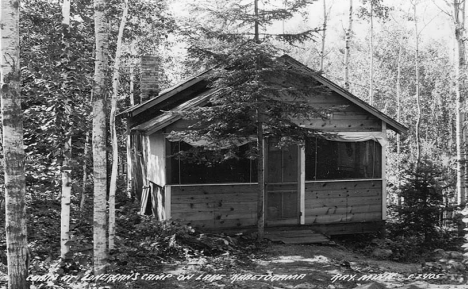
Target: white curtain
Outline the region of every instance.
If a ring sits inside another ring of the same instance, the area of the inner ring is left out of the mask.
[[[339,133],[327,135],[323,137],[325,137],[325,139],[333,141],[350,142],[361,142],[371,140],[375,140],[373,141],[379,142],[382,147],[385,147],[388,143],[386,136],[386,133],[382,132],[339,132]]]
[[[196,140],[186,139],[170,139],[171,142],[176,141],[182,141],[194,147],[198,147],[203,146],[207,148],[208,149],[210,149],[210,147],[216,147],[216,149],[225,149],[230,147],[233,145],[240,147],[241,146],[251,142],[256,141],[256,137],[250,137],[248,138],[241,138],[233,140],[227,140],[225,141],[215,145],[211,140],[207,139],[203,139],[195,141]]]
[[[362,142],[370,140],[373,140],[380,143],[381,146],[384,147],[388,144],[387,138],[385,132],[340,132],[336,133],[330,133],[326,135],[323,135],[324,138],[331,141],[350,142]],[[254,136],[247,138],[243,138],[235,140],[226,141],[225,144],[221,143],[221,147],[217,146],[215,147],[223,149],[229,147],[232,145],[241,146],[251,142],[256,141],[256,137]],[[204,139],[196,141],[188,139],[179,139],[195,147],[206,146],[208,147],[213,144],[210,140]],[[176,139],[172,139],[169,141],[179,141]]]

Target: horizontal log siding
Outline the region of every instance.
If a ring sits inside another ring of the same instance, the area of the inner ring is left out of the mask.
[[[382,180],[360,180],[358,181],[342,181],[336,182],[332,181],[306,182],[305,189],[305,225],[323,224],[380,221],[382,218]]]
[[[255,226],[256,222],[256,216],[257,194],[258,184],[231,184],[229,185],[213,185],[171,186],[171,213],[172,219],[182,221],[182,223],[203,228],[225,228]]]

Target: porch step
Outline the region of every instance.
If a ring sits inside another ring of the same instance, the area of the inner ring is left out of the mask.
[[[265,238],[266,238],[274,242],[282,242],[286,244],[312,244],[327,243],[331,241],[328,238],[322,234],[315,232],[311,230],[303,229],[305,230],[271,230],[265,231]]]

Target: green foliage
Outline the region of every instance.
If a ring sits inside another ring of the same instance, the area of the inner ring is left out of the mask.
[[[447,181],[441,168],[425,158],[421,163],[417,169],[412,164],[406,169],[402,175],[404,179],[400,185],[398,197],[402,198],[402,205],[395,204],[390,206],[390,217],[387,224],[388,238],[391,240],[387,246],[394,251],[393,257],[398,260],[412,260],[417,257],[436,248],[446,248],[454,245],[457,240],[457,234],[449,227],[442,227],[440,215],[445,206],[443,191]]]
[[[63,144],[68,137],[73,137],[73,158],[76,160],[70,163],[74,170],[81,168],[83,158],[82,153],[84,144],[85,134],[88,130],[87,123],[87,117],[90,111],[89,100],[92,78],[93,61],[92,57],[93,49],[92,27],[86,20],[93,20],[87,15],[90,2],[84,1],[74,4],[72,8],[70,29],[63,38],[64,30],[61,23],[62,18],[60,3],[37,1],[25,1],[21,7],[20,31],[21,41],[22,86],[24,117],[24,143],[27,156],[26,167],[26,177],[28,189],[35,197],[41,198],[54,196],[60,183],[60,175],[63,156]]]
[[[239,141],[258,138],[259,133],[279,139],[279,146],[302,142],[308,137],[315,136],[317,132],[299,126],[296,120],[302,118],[326,118],[327,111],[309,105],[306,97],[312,93],[319,94],[328,94],[326,90],[312,81],[307,71],[296,69],[284,59],[278,57],[280,53],[271,42],[272,38],[282,38],[288,42],[300,42],[310,38],[317,30],[312,29],[305,32],[285,35],[276,35],[265,33],[256,33],[254,25],[267,26],[276,21],[290,18],[313,1],[285,1],[286,8],[261,9],[255,14],[254,1],[240,2],[236,1],[217,6],[197,5],[196,13],[205,12],[204,17],[211,17],[218,21],[196,22],[192,27],[198,39],[190,38],[189,55],[202,60],[206,65],[214,67],[210,72],[210,86],[213,90],[208,105],[201,107],[194,107],[182,112],[176,112],[186,119],[195,120],[195,124],[185,131],[171,133],[169,137],[188,142],[204,140],[208,150],[228,149],[220,160],[237,157],[235,149]],[[254,144],[248,154],[250,158],[256,158],[258,149]]]
[[[229,236],[222,234],[202,234],[191,227],[183,225],[173,221],[165,221],[161,222],[146,216],[139,215],[139,205],[133,203],[119,194],[117,199],[116,218],[117,228],[116,249],[110,252],[109,260],[110,264],[109,271],[126,274],[138,267],[141,272],[146,271],[153,273],[164,263],[195,258],[201,259],[219,256],[226,253],[241,256],[247,256],[256,250],[257,246],[249,236]],[[92,225],[92,211],[86,211],[80,216],[76,210],[72,210],[71,238],[69,242],[70,251],[64,260],[59,258],[60,239],[57,233],[60,231],[59,212],[60,205],[58,201],[36,201],[28,213],[31,220],[28,229],[29,245],[31,254],[30,271],[31,275],[57,274],[59,276],[71,275],[82,276],[92,268],[92,250],[93,246]]]
[[[45,259],[49,257],[53,257],[59,252],[56,252],[56,248],[60,246],[60,236],[56,233],[60,231],[60,222],[56,220],[60,220],[60,203],[57,201],[43,200],[45,201],[36,201],[29,204],[27,212],[29,217],[28,220],[28,236],[30,248],[34,253],[34,257],[38,257],[42,259]],[[47,242],[42,241],[47,239]]]
[[[116,217],[117,229],[116,248],[111,254],[109,258],[111,264],[111,270],[118,272],[124,272],[130,270],[139,264],[144,264],[148,269],[159,266],[158,264],[163,261],[176,260],[188,260],[194,258],[202,258],[212,256],[217,256],[228,252],[241,255],[246,255],[257,248],[252,242],[254,240],[247,237],[232,237],[222,234],[202,234],[198,232],[192,227],[180,224],[174,221],[158,221],[153,218],[142,216],[137,214],[139,207],[129,203],[119,209]]]
[[[387,6],[382,3],[384,1],[380,0],[362,0],[362,3],[364,6],[359,7],[358,12],[358,17],[363,18],[368,18],[372,17],[376,17],[384,21],[388,20],[390,16],[389,13],[391,12],[392,8],[391,6]],[[371,9],[366,7],[367,3],[369,3],[370,7],[372,7]]]
[[[84,155],[86,134],[90,131],[91,108],[90,104],[94,67],[94,33],[93,2],[88,0],[72,1],[71,6],[69,31],[65,31],[62,22],[61,2],[26,0],[22,2],[20,20],[22,89],[24,117],[24,143],[27,156],[26,163],[26,177],[28,193],[34,198],[54,198],[60,190],[60,177],[62,166],[64,142],[72,137],[72,161],[70,162],[74,192],[81,187],[83,164],[86,159],[91,166],[90,155]],[[130,13],[125,36],[124,63],[133,66],[139,65],[135,60],[146,54],[154,55],[161,46],[160,40],[176,29],[172,16],[168,12],[166,1],[130,0],[129,5]],[[109,54],[114,55],[116,33],[121,15],[121,1],[109,1],[108,13],[110,45]],[[128,69],[124,68],[121,79],[122,87],[120,93],[125,95],[129,89],[128,84]],[[164,83],[169,82],[160,72],[157,79]],[[125,125],[119,122],[119,133],[126,130]]]
[[[219,67],[212,70],[212,87],[214,91],[211,96],[209,105],[204,107],[195,107],[179,113],[185,118],[195,120],[195,124],[185,131],[172,133],[170,138],[194,141],[202,139],[207,141],[211,149],[223,147],[230,147],[234,149],[239,141],[251,138],[257,135],[258,124],[261,120],[266,135],[278,138],[283,144],[303,142],[307,137],[315,135],[317,132],[301,127],[293,120],[301,118],[310,118],[314,117],[325,118],[327,111],[317,109],[309,105],[307,101],[307,95],[311,92],[327,94],[326,90],[313,83],[308,75],[303,71],[291,68],[284,60],[275,57],[276,51],[269,43],[258,44],[251,39],[235,46],[230,53],[221,53],[216,55]]]

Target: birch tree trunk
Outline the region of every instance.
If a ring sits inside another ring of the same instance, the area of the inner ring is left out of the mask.
[[[82,187],[80,197],[80,212],[82,212],[84,208],[86,199],[86,188],[88,177],[87,167],[88,165],[88,158],[90,143],[90,133],[88,130],[86,133],[84,147],[84,154],[83,152],[84,158],[83,167]],[[90,98],[90,103],[93,103],[94,98],[93,95],[94,91],[91,91]]]
[[[107,29],[108,27],[104,13],[106,2],[103,0],[94,0],[95,39],[96,43],[96,51],[93,94],[93,129],[92,133],[93,151],[94,202],[93,229],[93,238],[94,246],[93,250],[94,260],[94,274],[96,275],[105,273],[106,267],[107,250],[106,225],[106,211],[107,177],[106,146],[106,86],[107,54]]]
[[[403,36],[402,36],[399,43],[399,47],[397,67],[396,91],[396,93],[397,98],[396,100],[397,108],[397,121],[400,122],[401,120],[401,65],[403,45]],[[401,152],[401,138],[400,134],[397,134],[397,152],[398,160],[400,156]],[[399,161],[398,161],[397,165],[397,170],[398,180],[397,187],[398,193],[400,190],[400,182],[401,172],[400,174],[401,165]],[[398,195],[397,204],[399,206],[401,206],[402,202],[402,197]]]
[[[110,185],[109,196],[109,240],[108,245],[110,250],[114,249],[115,227],[115,199],[118,168],[118,144],[115,121],[116,119],[117,102],[119,83],[119,78],[120,60],[122,52],[122,41],[124,29],[125,28],[128,10],[128,0],[125,0],[123,6],[123,13],[118,34],[117,43],[112,82],[113,86],[113,92],[111,102],[110,125],[111,129],[112,151],[112,168]]]
[[[464,135],[465,135],[464,126],[464,112],[465,100],[461,92],[463,88],[461,72],[465,70],[465,45],[464,41],[465,17],[465,0],[454,0],[453,4],[454,8],[454,19],[456,43],[455,48],[455,77],[456,107],[456,135],[457,157],[457,200],[458,204],[463,205],[466,203],[465,164],[466,161]]]
[[[127,123],[127,138],[126,142],[127,158],[127,195],[129,199],[132,199],[134,194],[133,193],[133,165],[132,161],[131,142],[130,128]],[[130,81],[129,86],[130,84],[129,93],[130,101],[130,105],[133,106],[135,105],[134,96],[134,67],[133,60],[130,67]]]
[[[323,18],[324,16],[323,25],[323,30],[322,39],[321,52],[320,67],[320,71],[324,72],[323,71],[324,67],[325,49],[326,34],[327,26],[327,19],[328,17],[326,9],[326,0],[323,0]]]
[[[61,258],[65,259],[66,255],[69,251],[69,245],[67,244],[69,240],[70,214],[71,181],[71,169],[70,165],[71,155],[71,133],[70,135],[63,145],[63,159],[61,173],[62,177],[61,208]],[[70,0],[63,0],[62,7],[62,30],[63,28],[62,36],[63,46],[64,50],[68,50],[70,45],[69,40],[70,12]],[[68,119],[71,113],[70,101],[68,98],[65,108]]]
[[[345,43],[345,58],[344,62],[345,66],[344,73],[344,85],[346,90],[350,90],[349,75],[349,71],[350,51],[351,39],[352,35],[353,9],[353,0],[350,0],[349,13],[349,21],[348,28],[346,32]]]
[[[402,56],[403,40],[403,36],[399,44],[399,49],[397,67],[396,91],[397,103],[397,121],[401,123],[401,62]],[[401,138],[400,134],[397,134],[397,154],[399,155],[401,152]]]
[[[370,26],[369,51],[369,63],[370,61],[369,68],[369,105],[373,105],[374,100],[373,91],[373,74],[374,76],[373,67],[373,59],[374,61],[373,52],[373,15],[374,11],[373,2],[372,0],[368,2],[370,2]]]
[[[19,1],[1,0],[0,41],[0,59],[1,105],[4,161],[5,187],[5,205],[6,217],[5,224],[7,251],[8,275],[8,288],[13,289],[29,288],[27,281],[28,267],[28,258],[25,195],[25,177],[24,166],[25,156],[23,144],[23,120],[21,106],[19,42]]]
[[[413,2],[413,7],[415,26],[415,80],[415,84],[416,92],[415,90],[416,103],[417,113],[415,134],[416,132],[416,169],[418,169],[420,163],[421,155],[421,138],[420,136],[421,118],[420,90],[419,67],[419,37],[418,32],[417,9],[417,1]]]

